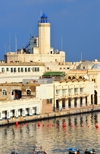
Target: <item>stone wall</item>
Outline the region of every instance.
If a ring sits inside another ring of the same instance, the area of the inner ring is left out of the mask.
[[[48,113],[52,112],[52,104],[47,104],[47,100],[45,99],[43,99],[42,104],[42,113]]]

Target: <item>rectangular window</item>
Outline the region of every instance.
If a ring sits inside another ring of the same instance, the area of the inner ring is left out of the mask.
[[[2,68],[2,72],[5,72],[5,70],[6,69]]]
[[[74,88],[74,94],[77,95],[78,95],[78,88]]]
[[[52,99],[47,99],[47,104],[52,104]]]
[[[39,72],[39,67],[38,68],[37,66],[36,71]]]
[[[4,89],[3,88],[2,93],[3,95],[7,95],[7,91]]]
[[[95,82],[93,83],[96,83],[96,80],[94,79],[91,80]]]
[[[35,66],[35,68],[35,73],[37,70]]]
[[[14,72],[16,72],[16,68],[14,68]]]
[[[70,95],[72,93],[72,89],[68,89],[68,94]]]
[[[21,68],[21,72],[23,72],[23,68]]]
[[[6,72],[10,71],[9,70],[9,68],[6,68]]]
[[[56,90],[56,94],[59,95],[60,94],[60,90]]]
[[[11,72],[13,72],[13,68],[11,68]]]
[[[20,68],[18,68],[18,72],[20,72]]]
[[[30,72],[30,68],[28,68],[28,72]]]
[[[32,71],[35,72],[35,68],[33,66]]]
[[[34,39],[34,44],[36,44],[36,39]]]
[[[25,68],[25,72],[27,72],[27,68]]]
[[[66,93],[66,89],[62,89],[62,95],[65,95]]]
[[[80,91],[81,93],[84,92],[84,88],[80,88]]]

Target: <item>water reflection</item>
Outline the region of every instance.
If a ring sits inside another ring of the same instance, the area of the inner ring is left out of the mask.
[[[68,147],[79,148],[82,150],[81,153],[83,153],[83,148],[93,148],[97,150],[100,154],[100,113],[98,111],[97,113],[85,114],[78,115],[66,117],[58,118],[42,121],[40,122],[40,126],[38,126],[38,122],[35,122],[22,125],[21,124],[17,127],[14,125],[7,127],[0,127],[0,152],[3,154],[7,153],[11,153],[14,147],[17,147],[16,152],[20,153],[21,154],[25,154],[32,153],[32,152],[35,147],[38,151],[39,150],[41,145],[45,150],[46,150],[48,154],[54,154],[52,153],[58,154],[62,154],[67,153],[67,149]],[[98,122],[99,128],[97,129],[96,130],[95,124],[97,124]],[[67,126],[63,126],[63,123],[67,124],[65,125]]]

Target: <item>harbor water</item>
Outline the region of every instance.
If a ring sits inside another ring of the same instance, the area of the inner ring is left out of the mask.
[[[69,116],[59,118],[55,118],[47,120],[40,121],[40,125],[38,125],[38,121],[29,123],[19,124],[18,126],[14,125],[8,126],[4,126],[0,127],[0,153],[3,154],[9,153],[10,154],[15,148],[15,151],[19,154],[30,154],[32,153],[34,148],[39,151],[40,147],[48,153],[46,154],[65,154],[69,152],[67,151],[68,147],[71,147],[76,148],[81,150],[82,154],[85,148],[94,148],[99,154],[100,152],[100,112],[95,112],[93,113],[84,114]],[[98,124],[98,128],[96,128],[96,124]],[[63,123],[65,123],[65,126],[63,126]]]

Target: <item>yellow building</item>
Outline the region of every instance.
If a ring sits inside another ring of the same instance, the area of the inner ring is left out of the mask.
[[[65,78],[68,79],[77,79],[75,80],[82,79],[88,79],[90,81],[94,82],[94,94],[95,95],[91,96],[91,100],[92,104],[100,104],[100,65],[98,64],[94,64],[93,62],[85,61],[81,63],[76,67],[78,68],[74,69],[73,69],[68,72],[67,73]]]

